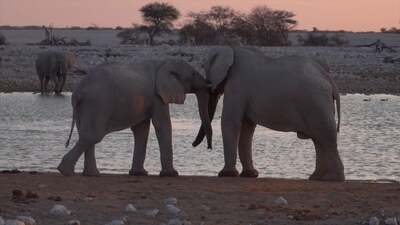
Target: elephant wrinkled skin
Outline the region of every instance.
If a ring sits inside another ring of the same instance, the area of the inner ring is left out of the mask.
[[[72,97],[73,119],[70,135],[66,145],[68,146],[75,122],[79,133],[79,139],[75,146],[64,157],[57,169],[64,175],[73,175],[75,165],[81,154],[85,152],[84,168],[83,175],[94,176],[99,174],[96,164],[95,155],[95,144],[101,141],[106,134],[123,129],[130,128],[134,135],[134,153],[130,175],[148,175],[143,165],[145,160],[147,140],[151,121],[155,129],[160,148],[162,170],[159,176],[177,176],[178,174],[173,165],[172,141],[171,132],[171,123],[169,109],[169,103],[183,104],[187,93],[194,93],[197,97],[202,125],[207,129],[207,139],[211,141],[212,130],[208,114],[209,87],[205,79],[192,67],[183,60],[171,60],[162,61],[146,61],[128,64],[106,63],[95,68],[82,80],[73,93]],[[211,142],[207,146],[211,149]]]
[[[223,108],[221,122],[224,151],[225,165],[219,176],[238,176],[236,168],[237,150],[243,169],[241,175],[248,177],[257,177],[259,172],[253,167],[252,154],[252,140],[255,128],[257,124],[274,130],[286,132],[297,132],[298,137],[302,139],[312,139],[316,150],[316,168],[310,179],[317,180],[344,181],[344,168],[337,149],[337,134],[340,122],[340,98],[336,85],[330,77],[328,65],[321,60],[313,58],[297,56],[287,56],[276,59],[269,58],[261,52],[254,49],[243,47],[218,47],[211,50],[205,62],[206,78],[212,83],[212,87],[209,105],[210,118],[212,121],[219,97],[224,94]],[[198,145],[203,140],[205,132],[202,126],[192,146]],[[337,127],[335,120],[335,100],[338,117]]]
[[[42,94],[47,93],[47,86],[50,79],[54,84],[54,92],[59,95],[62,91],[66,81],[66,77],[69,71],[75,62],[75,56],[70,52],[63,52],[47,51],[38,55],[36,62],[36,69],[40,82],[40,90]]]

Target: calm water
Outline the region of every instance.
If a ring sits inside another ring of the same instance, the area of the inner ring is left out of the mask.
[[[14,93],[10,94],[0,94],[0,169],[10,169],[17,168],[23,170],[48,171],[54,171],[60,160],[67,150],[63,147],[68,135],[71,119],[70,94],[60,97],[49,96],[45,97],[28,93]],[[354,179],[382,179],[386,178],[400,180],[400,97],[387,95],[347,95],[342,97],[342,124],[339,136],[339,149],[345,165],[347,178]],[[190,145],[196,134],[200,121],[197,113],[195,96],[188,96],[185,105],[175,105],[171,106],[173,126],[174,162],[176,169],[183,175],[216,175],[223,165],[222,144],[219,115],[213,124],[214,132],[214,150],[207,150],[204,143],[195,149]],[[314,148],[311,141],[297,139],[295,133],[286,133],[276,132],[259,126],[256,131],[253,149],[255,165],[261,176],[293,178],[307,178],[314,168],[315,157]],[[101,172],[116,173],[127,173],[130,167],[133,147],[133,136],[129,130],[109,134],[96,148],[97,160]],[[158,174],[160,167],[158,145],[153,128],[149,138],[147,157],[145,167],[151,174]],[[83,161],[79,160],[77,171],[81,171]],[[76,128],[71,144],[77,140]]]

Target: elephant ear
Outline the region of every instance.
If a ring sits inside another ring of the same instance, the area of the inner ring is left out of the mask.
[[[172,103],[179,104],[183,104],[185,100],[185,95],[184,88],[179,78],[179,76],[178,72],[174,71],[169,64],[164,64],[158,71],[156,75],[156,85],[155,83],[157,93],[162,99],[165,104]]]
[[[230,67],[233,65],[234,61],[234,52],[232,48],[233,47],[217,47],[211,50],[205,63],[205,69],[207,74],[207,78],[211,83],[211,91],[215,91],[220,83],[224,81],[224,80],[228,74]]]

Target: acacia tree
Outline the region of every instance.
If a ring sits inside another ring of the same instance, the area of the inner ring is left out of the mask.
[[[288,45],[288,32],[292,29],[297,25],[297,21],[292,18],[296,15],[291,12],[283,10],[273,10],[266,6],[260,6],[253,9],[250,13],[247,18],[248,23],[254,28],[253,36],[256,40],[255,39],[256,44],[261,45]]]
[[[140,9],[143,19],[146,25],[146,29],[149,36],[150,45],[154,45],[154,37],[162,31],[165,30],[170,30],[173,26],[173,22],[180,17],[180,12],[173,6],[167,3],[162,2],[155,2],[147,4]]]

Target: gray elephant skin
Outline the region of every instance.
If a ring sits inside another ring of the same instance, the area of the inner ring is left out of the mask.
[[[211,50],[205,62],[206,77],[212,84],[209,106],[210,119],[213,119],[219,97],[224,94],[221,122],[223,141],[225,165],[219,176],[239,176],[236,169],[237,151],[243,168],[240,176],[251,177],[258,177],[258,171],[254,168],[252,158],[252,140],[256,124],[278,131],[289,132],[297,132],[297,136],[302,139],[312,139],[316,152],[316,169],[310,177],[311,180],[342,181],[345,179],[344,168],[338,152],[337,143],[337,134],[340,122],[340,98],[337,87],[330,77],[327,64],[320,60],[308,57],[294,56],[286,56],[276,59],[269,58],[260,51],[244,47],[218,47]],[[196,146],[203,140],[205,132],[202,126],[192,146]],[[337,126],[335,119],[335,100],[338,117]]]
[[[134,136],[134,153],[130,175],[148,175],[143,165],[145,160],[147,140],[151,121],[153,125],[159,143],[162,169],[159,176],[177,176],[178,172],[173,168],[173,160],[170,113],[169,108],[169,103],[183,104],[187,93],[194,93],[197,97],[202,125],[207,129],[207,138],[211,141],[211,125],[208,117],[209,85],[206,81],[194,68],[184,61],[171,59],[163,61],[145,61],[127,64],[115,63],[106,63],[96,67],[81,81],[72,94],[73,118],[70,136],[65,146],[68,146],[75,122],[79,133],[79,139],[75,145],[63,158],[57,169],[64,175],[69,176],[74,174],[75,164],[84,152],[84,168],[83,175],[90,176],[99,176],[95,158],[95,144],[99,143],[107,133],[130,128]],[[211,149],[211,142],[207,146]]]
[[[71,68],[75,62],[75,56],[70,52],[65,52],[47,51],[39,54],[36,61],[36,70],[39,78],[40,84],[40,90],[42,94],[47,93],[47,87],[50,80],[54,83],[54,91],[57,95],[61,93],[65,84],[68,72]]]

